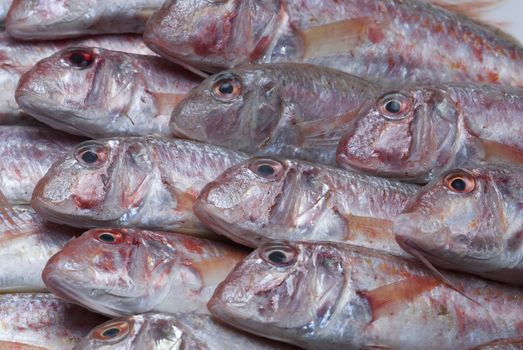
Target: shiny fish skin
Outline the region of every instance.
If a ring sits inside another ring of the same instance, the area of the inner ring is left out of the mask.
[[[78,238],[67,243],[63,249],[49,260],[42,274],[44,282],[50,291],[66,300],[110,316],[121,316],[147,312],[191,312],[208,313],[206,304],[218,283],[225,279],[230,270],[246,255],[242,250],[225,244],[178,234],[131,229],[95,229],[86,232]],[[108,241],[108,236],[113,237],[113,241]]]
[[[137,349],[160,350],[168,349],[187,350],[217,350],[221,349],[238,350],[263,350],[294,349],[294,347],[244,333],[216,322],[209,315],[197,314],[171,314],[149,313],[147,314],[123,317],[109,321],[95,328],[75,346],[73,350],[93,350],[97,349],[114,350],[132,350]],[[115,337],[104,337],[103,333],[114,329],[119,330]]]
[[[457,169],[443,174],[424,187],[419,194],[411,199],[405,208],[403,213],[394,219],[394,229],[399,243],[407,252],[415,250],[420,253],[435,266],[455,270],[476,274],[482,277],[523,286],[523,221],[521,217],[521,207],[523,203],[523,178],[519,169],[485,167]],[[465,189],[451,187],[454,181],[463,181],[466,185]]]
[[[38,293],[23,293],[19,294],[0,294],[0,346],[5,342],[14,342],[29,346],[41,347],[37,350],[66,350],[71,349],[79,339],[83,337],[95,326],[107,320],[107,318],[90,312],[78,306],[69,304],[50,294]],[[6,349],[19,349],[13,347]]]
[[[140,36],[134,35],[122,35],[104,36],[49,42],[35,42],[27,43],[16,41],[10,38],[5,32],[0,32],[0,86],[3,92],[0,99],[0,124],[10,124],[19,123],[23,121],[30,122],[33,118],[28,118],[26,114],[22,112],[15,100],[15,90],[21,75],[32,68],[38,61],[51,55],[60,50],[73,46],[92,46],[133,53],[142,54],[153,54],[150,50],[146,48]]]
[[[267,63],[292,62],[311,63],[338,69],[380,84],[395,85],[399,82],[412,82],[483,81],[523,87],[523,50],[520,44],[463,16],[452,13],[423,1],[411,0],[256,0],[215,2],[204,0],[181,1],[169,0],[152,16],[144,33],[144,40],[154,51],[178,61],[183,61],[204,70],[216,71],[248,63]]]
[[[208,306],[213,316],[234,326],[256,334],[292,343],[308,349],[390,349],[413,350],[445,350],[468,349],[496,342],[506,345],[503,349],[520,349],[522,345],[523,296],[520,289],[466,275],[445,273],[445,277],[464,291],[474,302],[440,281],[427,269],[421,265],[364,248],[332,243],[289,243],[281,242],[262,246],[239,264],[216,290]]]
[[[341,167],[361,171],[375,175],[422,183],[426,183],[442,172],[465,165],[485,163],[506,164],[523,164],[523,138],[523,90],[487,85],[445,84],[429,84],[387,93],[375,101],[371,108],[362,112],[360,116],[352,121],[351,131],[341,139],[337,152],[337,162]],[[388,103],[397,103],[398,113],[391,113],[386,110]]]
[[[76,137],[44,127],[24,126],[0,126],[0,155],[1,159],[0,166],[0,189],[10,203],[26,204],[30,202],[32,193],[38,181],[43,177],[54,162],[60,159],[70,150],[85,139]]]
[[[352,75],[328,68],[299,64],[274,64],[242,67],[222,72],[207,79],[191,92],[172,112],[171,127],[176,136],[188,138],[219,145],[253,154],[275,155],[301,159],[334,165],[336,148],[340,138],[347,132],[345,126],[359,110],[368,107],[370,102],[379,96],[379,87]],[[221,94],[220,87],[227,87],[232,81],[235,86],[232,94]]]
[[[392,224],[391,219],[401,212],[410,197],[417,193],[419,186],[390,181],[305,162],[272,158],[253,158],[227,170],[202,190],[194,206],[195,214],[211,229],[239,243],[255,248],[265,241],[275,240],[338,241],[380,249],[399,255],[407,256],[396,243],[391,230]],[[272,175],[265,176],[258,170],[270,167],[274,170]]]
[[[168,123],[173,108],[201,79],[158,57],[132,54],[98,48],[74,48],[63,50],[39,62],[29,71],[21,77],[16,92],[16,100],[23,110],[40,121],[60,130],[79,135],[95,138],[118,136],[140,136],[154,133],[171,136]],[[83,58],[76,66],[73,59]]]
[[[39,182],[33,193],[32,205],[38,213],[48,220],[77,227],[137,227],[196,234],[210,234],[209,230],[193,215],[192,206],[201,189],[226,169],[244,160],[246,156],[240,153],[213,146],[187,141],[163,138],[155,136],[116,138],[87,141],[79,145],[63,159],[52,166],[48,172]]]
[[[51,40],[98,34],[142,33],[146,22],[152,13],[158,9],[163,4],[163,0],[113,0],[109,1],[87,0],[14,0],[6,20],[6,28],[9,34],[15,38],[25,40]]]
[[[5,27],[5,23],[8,11],[13,1],[14,0],[1,0],[0,3],[0,27]]]

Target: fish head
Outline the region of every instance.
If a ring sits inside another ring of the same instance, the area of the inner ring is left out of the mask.
[[[172,266],[171,262],[174,251],[167,249],[169,245],[152,238],[148,231],[128,229],[95,229],[86,232],[81,236],[67,243],[63,249],[52,257],[48,262],[42,273],[42,279],[50,291],[68,301],[82,305],[92,310],[111,316],[119,316],[150,311],[156,304],[163,301],[165,291],[169,285]]]
[[[17,103],[27,112],[42,121],[56,128],[75,134],[106,135],[108,126],[114,127],[122,124],[126,125],[130,124],[130,117],[125,115],[125,110],[131,98],[130,94],[133,92],[132,84],[135,80],[135,72],[128,55],[118,52],[90,47],[75,47],[59,51],[51,56],[40,61],[30,70],[21,77],[15,95]]]
[[[457,127],[458,111],[455,104],[444,89],[436,86],[413,88],[388,93],[380,97],[373,106],[366,110],[350,124],[349,132],[340,140],[337,152],[337,162],[344,167],[377,175],[426,182],[434,168],[440,167],[452,158],[452,147],[457,137]]]
[[[118,138],[87,141],[78,145],[75,149],[51,167],[48,172],[38,183],[33,193],[32,204],[35,210],[51,221],[65,224],[69,223],[77,227],[95,227],[101,225],[109,226],[117,223],[127,214],[132,214],[141,204],[149,191],[150,179],[154,172],[151,158],[146,142],[147,138]]]
[[[47,38],[52,35],[58,38],[65,38],[71,35],[77,35],[79,28],[88,28],[96,18],[96,2],[91,0],[81,1],[59,0],[54,1],[40,0],[33,0],[29,1],[21,0],[14,0],[7,17],[7,27],[10,35],[16,37],[36,39],[42,37]]]
[[[248,152],[255,152],[258,146],[262,144],[269,138],[279,119],[280,100],[276,78],[271,75],[269,70],[261,68],[250,68],[246,67],[224,71],[208,78],[197,87],[192,90],[185,99],[176,106],[172,113],[170,126],[175,136],[203,141],[218,145]]]
[[[336,309],[346,283],[346,278],[341,255],[334,249],[329,249],[329,245],[318,245],[306,243],[273,242],[260,247],[239,264],[219,286],[208,304],[208,308],[212,315],[219,319],[250,332],[259,334],[259,329],[263,329],[265,334],[271,334],[276,339],[289,339],[289,335],[312,336],[320,328],[327,326]]]
[[[280,1],[270,0],[171,0],[165,2],[161,9],[156,12],[148,21],[144,34],[144,40],[151,49],[175,61],[177,60],[206,71],[218,71],[224,68],[230,68],[240,64],[253,62],[261,56],[270,43],[271,31],[278,21],[280,9]]]
[[[398,243],[408,252],[415,250],[424,255],[427,259],[444,267],[453,267],[460,266],[465,269],[472,264],[476,265],[486,263],[490,260],[499,258],[507,248],[504,242],[509,241],[508,233],[512,231],[511,225],[521,225],[518,220],[512,222],[507,215],[507,207],[519,202],[513,199],[521,196],[515,192],[521,190],[521,186],[515,186],[509,172],[499,169],[455,169],[442,174],[427,185],[414,197],[410,199],[403,211],[394,221],[393,228]]]

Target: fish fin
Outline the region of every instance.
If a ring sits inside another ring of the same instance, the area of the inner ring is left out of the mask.
[[[11,232],[15,231],[17,232],[22,230],[25,222],[18,215],[1,190],[0,191],[0,231],[7,231]]]
[[[521,345],[523,348],[523,336],[518,338],[503,339],[499,339],[483,344],[482,344],[471,349],[469,350],[489,350],[500,349],[500,346],[517,345]]]
[[[372,314],[372,322],[382,317],[392,313],[398,308],[407,304],[423,293],[431,290],[442,283],[440,279],[433,276],[412,276],[412,277],[379,287],[373,290],[367,291],[359,291],[358,293],[366,298],[371,306]]]
[[[48,348],[45,348],[24,343],[16,342],[5,341],[1,340],[0,343],[0,350],[48,350]]]
[[[181,101],[185,98],[186,94],[179,94],[169,93],[155,92],[154,95],[160,114],[164,114],[170,116],[175,106]]]
[[[392,223],[390,220],[377,218],[360,216],[352,215],[346,215],[345,218],[348,224],[349,232],[347,232],[347,239],[350,239],[351,234],[356,232],[363,233],[371,238],[378,238],[376,239],[384,238],[391,239],[393,236],[392,227]]]
[[[199,192],[190,188],[185,191],[180,190],[173,185],[166,179],[162,176],[162,183],[168,188],[171,193],[175,198],[177,202],[177,207],[176,209],[182,212],[192,212],[193,207],[197,197],[198,197]]]
[[[155,7],[144,7],[137,11],[135,16],[134,17],[139,20],[144,22],[144,23],[148,21],[148,20],[152,15],[154,13],[159,9]]]
[[[386,30],[388,23],[384,22],[376,22],[376,19],[369,16],[349,19],[304,29],[300,33],[304,42],[304,47],[303,60],[313,59],[317,57],[330,56],[340,53],[346,52],[365,43],[370,43],[375,42],[381,38]]]
[[[238,262],[242,260],[247,254],[247,252],[243,253],[239,252],[233,252],[224,256],[203,260],[196,262],[190,263],[190,267],[197,271],[200,276],[204,286],[213,286],[218,284],[224,280],[225,278]]]
[[[485,160],[490,162],[490,161],[495,163],[496,159],[499,164],[499,158],[505,160],[511,163],[523,164],[523,151],[517,147],[516,147],[478,138],[479,141],[485,153]]]

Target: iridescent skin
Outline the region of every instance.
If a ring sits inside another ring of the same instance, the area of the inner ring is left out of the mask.
[[[90,37],[71,40],[48,42],[35,42],[27,43],[13,40],[4,32],[0,32],[0,86],[3,92],[0,99],[0,124],[10,124],[19,123],[23,121],[28,122],[34,120],[21,111],[15,100],[15,89],[22,74],[30,70],[38,61],[51,55],[60,50],[73,46],[92,46],[133,53],[142,54],[153,54],[150,50],[146,48],[140,36],[134,35],[123,35]]]
[[[75,346],[73,350],[93,350],[97,349],[116,350],[132,350],[137,349],[160,350],[174,349],[179,350],[213,350],[217,349],[244,350],[263,350],[294,349],[294,347],[244,333],[214,321],[209,315],[189,313],[166,314],[156,313],[145,314],[118,318],[107,322],[95,328]],[[119,332],[114,336],[103,335],[109,332]]]
[[[64,158],[52,166],[48,172],[38,183],[33,194],[32,204],[36,211],[48,220],[77,227],[137,227],[197,234],[210,234],[209,230],[193,215],[192,206],[201,189],[226,169],[244,160],[246,156],[240,153],[213,146],[187,141],[163,138],[156,136],[113,138],[86,142],[79,145]],[[97,160],[92,163],[87,162],[81,158],[86,153]]]
[[[363,349],[442,350],[469,349],[495,342],[506,345],[503,349],[520,349],[522,342],[523,296],[520,289],[465,275],[445,273],[445,277],[461,288],[474,302],[434,277],[431,271],[419,264],[364,248],[334,243],[282,243],[260,247],[239,264],[216,290],[208,306],[213,316],[238,328],[260,335],[294,344],[307,349]],[[278,258],[279,263],[272,262],[271,258]],[[273,255],[276,250],[285,255]]]
[[[410,197],[417,193],[419,186],[401,183],[379,178],[354,173],[301,161],[270,158],[253,158],[227,170],[203,189],[194,206],[195,213],[205,224],[215,231],[239,243],[255,248],[265,241],[277,240],[338,241],[384,250],[396,254],[406,256],[395,242],[390,220],[401,212]],[[258,169],[268,165],[275,169],[274,175],[264,176]]]
[[[43,279],[48,289],[65,300],[78,304],[100,313],[112,316],[121,316],[147,312],[187,312],[208,313],[206,305],[216,287],[246,254],[243,250],[225,244],[178,234],[131,229],[94,229],[86,232],[78,238],[67,243],[63,249],[49,260],[42,274]],[[102,239],[108,235],[115,237],[113,242]]]
[[[44,127],[16,126],[0,126],[0,172],[0,189],[10,203],[29,204],[32,193],[37,183],[46,173],[53,163],[60,159],[76,145],[84,140],[67,134]]]
[[[519,169],[484,167],[482,168],[467,168],[443,174],[424,187],[406,206],[403,213],[394,220],[394,229],[399,243],[408,252],[414,249],[419,252],[435,266],[479,275],[483,277],[518,285],[523,285],[523,221],[520,210],[523,206],[523,178]],[[469,192],[461,192],[454,190],[446,184],[446,178],[450,175],[465,172],[475,180],[475,187]]]
[[[116,136],[138,136],[156,133],[166,136],[171,136],[168,123],[173,108],[201,79],[158,57],[132,54],[96,48],[74,48],[60,51],[51,56],[40,61],[21,77],[16,92],[16,101],[25,112],[54,128],[74,134],[97,138]],[[75,65],[71,57],[78,57],[90,59]]]
[[[249,63],[300,62],[332,67],[380,84],[394,85],[400,82],[484,81],[523,87],[523,51],[520,44],[495,31],[477,24],[473,20],[432,5],[428,1],[406,0],[243,0],[219,1],[193,0],[187,1],[169,0],[152,16],[144,33],[145,42],[155,51],[178,61],[182,61],[208,71],[215,71]]]
[[[346,126],[359,110],[367,108],[370,102],[378,96],[379,87],[354,76],[335,70],[311,65],[295,64],[268,65],[248,66],[229,70],[210,77],[193,90],[189,94],[173,111],[170,125],[175,135],[240,150],[252,154],[276,155],[307,160],[334,165],[336,147],[340,139],[348,130]],[[226,79],[235,79],[239,84],[238,92],[231,98],[221,96],[219,87]]]
[[[152,13],[158,9],[163,4],[163,0],[115,0],[109,1],[87,0],[14,0],[6,20],[6,28],[10,35],[18,39],[27,40],[51,40],[98,34],[142,33],[146,22]]]
[[[470,164],[488,163],[505,164],[523,164],[523,126],[521,122],[523,113],[523,91],[514,89],[490,85],[456,84],[448,84],[442,85],[432,84],[413,87],[389,93],[378,99],[371,108],[362,112],[360,116],[352,121],[351,131],[341,139],[337,152],[337,162],[341,167],[361,171],[375,175],[422,183],[426,183],[442,172]],[[392,117],[383,112],[383,102],[392,94],[401,95],[405,105],[404,111]]]
[[[34,293],[36,294],[23,293],[21,294],[0,294],[0,347],[7,344],[6,349],[34,349],[30,346],[39,347],[38,350],[67,350],[72,348],[78,340],[86,335],[95,326],[107,320],[105,317],[90,312],[78,306],[66,303],[52,294]]]

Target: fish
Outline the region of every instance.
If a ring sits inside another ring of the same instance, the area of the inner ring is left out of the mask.
[[[380,94],[380,86],[351,75],[332,69],[312,65],[287,63],[283,64],[246,66],[221,72],[208,78],[192,91],[173,110],[170,125],[175,136],[214,144],[256,155],[268,155],[302,159],[332,165],[336,164],[336,148],[341,137],[348,131],[345,127],[352,118],[356,117],[359,110],[370,107],[370,101],[375,100]]]
[[[80,144],[52,166],[47,173],[36,185],[31,202],[34,209],[47,220],[80,228],[107,227],[136,227],[201,235],[209,237],[213,234],[197,219],[192,210],[193,204],[201,189],[225,170],[247,158],[244,154],[214,146],[182,140],[164,138],[154,135],[140,137],[126,137],[90,140]]]
[[[171,136],[169,121],[172,110],[201,79],[175,65],[156,56],[134,54],[92,47],[64,49],[40,61],[20,78],[16,91],[15,98],[21,109],[38,120],[54,128],[78,135],[94,138],[101,138],[117,136],[140,136],[150,134],[159,134],[167,137]]]
[[[378,84],[394,86],[398,83],[447,82],[451,81],[486,82],[523,87],[523,47],[516,40],[499,30],[425,1],[415,0],[336,0],[318,1],[314,0],[210,1],[204,0],[186,1],[168,0],[149,20],[144,33],[144,40],[151,49],[175,62],[183,63],[208,72],[214,72],[246,64],[291,62],[315,64],[341,70]],[[469,1],[459,6],[463,11],[473,14],[486,2]],[[486,1],[491,4],[499,1]]]
[[[25,123],[23,124],[35,124],[34,119],[21,111],[15,99],[15,91],[19,80],[22,74],[30,70],[38,61],[51,55],[58,51],[68,47],[91,46],[106,48],[118,51],[149,55],[155,54],[145,46],[140,35],[112,35],[82,38],[76,39],[45,42],[24,42],[16,41],[4,32],[0,32],[0,86],[3,92],[0,101],[0,125]]]
[[[208,305],[212,316],[230,325],[254,334],[289,343],[308,349],[391,349],[414,350],[420,349],[437,350],[469,349],[498,341],[506,345],[505,349],[519,349],[522,345],[523,294],[519,288],[485,280],[469,275],[445,272],[445,276],[474,299],[469,299],[437,278],[423,265],[371,249],[330,242],[317,243],[280,241],[266,244],[258,248],[234,268],[225,281],[218,286]]]
[[[0,294],[0,349],[47,350],[66,350],[70,349],[95,326],[107,321],[106,317],[90,312],[78,306],[67,303],[49,293],[18,293],[16,294]]]
[[[35,126],[0,125],[0,156],[2,160],[0,164],[0,189],[10,203],[21,204],[30,204],[32,193],[38,181],[43,177],[54,162],[59,160],[70,150],[86,139],[73,136],[47,128]]]
[[[118,0],[109,2],[72,0],[55,0],[51,1],[43,0],[26,1],[22,0],[14,0],[6,17],[6,30],[12,37],[22,40],[53,40],[78,37],[88,35],[134,33],[141,34],[144,30],[145,24],[153,12],[159,9],[164,0],[136,0],[128,1]]]
[[[95,328],[73,348],[73,350],[118,349],[124,350],[145,349],[153,350],[174,349],[182,350],[197,349],[208,350],[219,349],[242,350],[248,349],[261,350],[296,349],[289,345],[254,336],[223,325],[213,320],[209,315],[189,313],[168,314],[164,313],[148,313],[144,314],[124,317],[111,320]]]
[[[408,203],[401,214],[394,218],[393,230],[400,246],[408,252],[420,254],[436,267],[472,273],[486,278],[516,285],[523,286],[523,221],[520,216],[520,209],[523,205],[523,179],[518,168],[486,167],[455,169],[444,173],[425,186]]]
[[[349,131],[339,142],[337,153],[337,163],[341,167],[374,175],[425,184],[443,172],[452,169],[470,165],[495,164],[500,165],[523,164],[523,126],[520,122],[523,115],[523,90],[493,85],[451,83],[414,86],[404,89],[389,91],[375,101],[372,107],[361,111],[360,115],[350,122]]]
[[[42,273],[43,282],[51,292],[69,302],[81,305],[95,312],[114,317],[149,312],[185,312],[208,313],[206,305],[218,283],[225,279],[230,270],[247,254],[242,249],[226,244],[179,234],[128,228],[130,229],[94,229],[67,243],[64,248],[49,260]]]
[[[206,225],[214,231],[240,244],[255,248],[268,241],[280,240],[299,241],[333,241],[342,242],[379,249],[402,256],[408,257],[397,244],[392,229],[392,219],[401,213],[410,198],[419,192],[419,186],[348,172],[343,170],[302,161],[279,158],[258,157],[250,159],[230,168],[203,188],[194,205],[194,213]]]
[[[14,0],[4,0],[0,1],[0,27],[5,27],[5,23],[8,11],[13,1]]]

